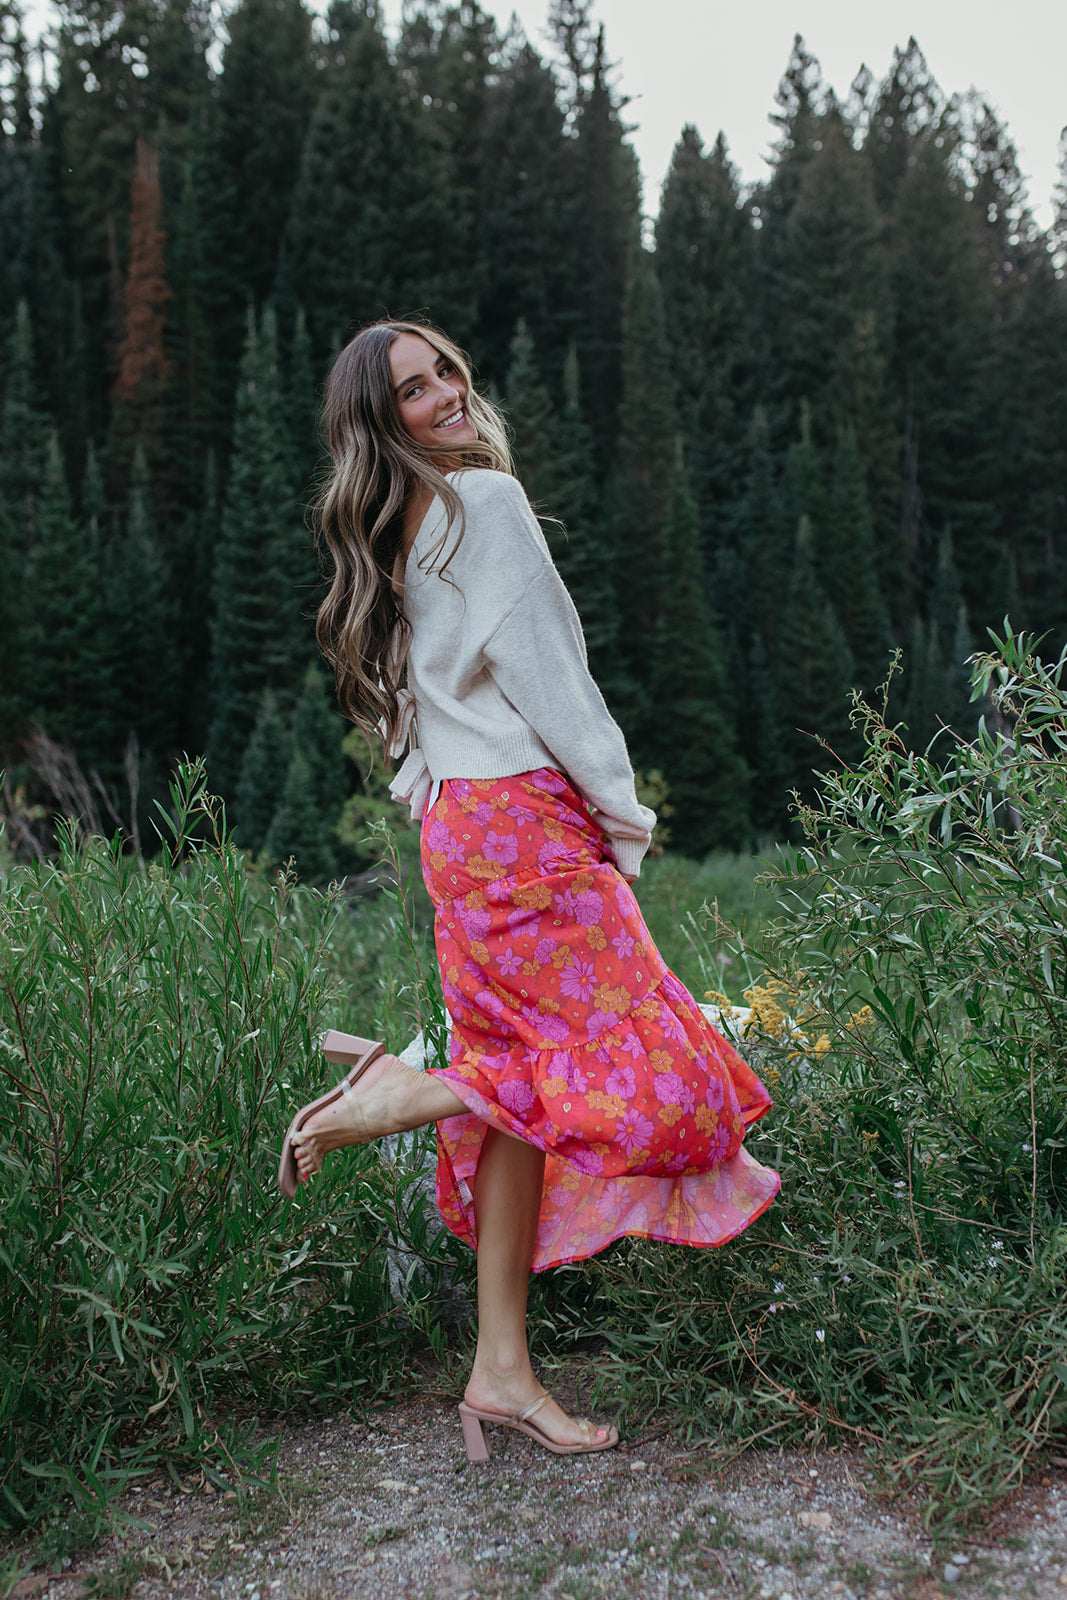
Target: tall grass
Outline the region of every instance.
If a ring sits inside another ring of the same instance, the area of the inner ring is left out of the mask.
[[[531,1307],[540,1353],[597,1348],[598,1386],[640,1415],[662,1406],[695,1433],[725,1443],[849,1440],[869,1450],[889,1484],[921,1490],[929,1524],[942,1532],[983,1513],[1067,1427],[1067,696],[1064,661],[1043,667],[1025,640],[1008,638],[975,664],[975,690],[997,708],[973,745],[947,735],[927,754],[910,754],[877,709],[857,707],[866,753],[857,767],[828,775],[803,818],[806,844],[779,856],[761,906],[749,897],[750,863],[725,857],[700,869],[665,857],[641,882],[648,921],[689,984],[751,992],[754,1030],[741,1042],[775,1090],[775,1111],[749,1135],[749,1149],[783,1173],[781,1198],[740,1240],[711,1253],[624,1240],[589,1263],[537,1279]],[[423,1026],[441,1048],[441,1002],[432,982],[428,906],[414,891],[350,911],[339,898],[259,875],[226,838],[223,818],[191,769],[176,787],[165,850],[148,865],[100,839],[67,840],[58,859],[5,870],[0,919],[0,1519],[8,1528],[40,1520],[61,1497],[100,1517],[128,1477],[160,1462],[234,1481],[257,1460],[245,1424],[312,1404],[364,1406],[389,1392],[418,1350],[441,1349],[456,1284],[469,1291],[474,1261],[449,1235],[428,1227],[424,1175],[433,1134],[419,1134],[390,1159],[371,1149],[336,1157],[291,1207],[274,1189],[278,1142],[289,1112],[322,1085],[315,1035],[330,1024],[383,1035],[397,1047]],[[716,920],[688,914],[701,891],[747,923],[729,944]]]
[[[226,838],[222,816],[195,769],[182,772],[166,827],[168,848],[150,864],[123,856],[117,844],[67,835],[57,859],[7,871],[0,901],[0,1431],[0,1526],[38,1521],[61,1496],[98,1513],[131,1476],[162,1460],[176,1472],[195,1462],[220,1481],[249,1465],[243,1422],[320,1399],[359,1405],[374,1400],[406,1358],[416,1332],[388,1293],[385,1246],[403,1241],[418,1258],[447,1256],[449,1240],[427,1238],[421,1197],[408,1174],[361,1150],[333,1163],[291,1206],[274,1185],[279,1143],[289,1113],[322,1086],[315,1035],[330,1023],[410,1035],[407,1004],[423,1002],[404,970],[422,935],[404,940],[402,918],[383,940],[380,909],[355,922],[336,896],[303,890],[283,876],[264,882]],[[422,1332],[434,1322],[427,1302]]]
[[[975,697],[991,695],[996,712],[973,745],[947,734],[925,755],[910,754],[876,708],[857,708],[867,753],[858,767],[826,776],[817,802],[802,812],[807,844],[783,855],[771,885],[781,912],[734,952],[753,978],[754,1032],[743,1043],[775,1088],[777,1107],[747,1144],[784,1177],[780,1201],[738,1242],[708,1255],[626,1242],[555,1287],[543,1313],[558,1335],[601,1323],[613,1354],[602,1365],[602,1386],[627,1394],[635,1406],[670,1405],[700,1433],[741,1441],[848,1440],[868,1448],[890,1482],[921,1491],[928,1521],[941,1530],[984,1513],[1067,1428],[1067,701],[1064,659],[1046,668],[1024,639],[1008,638],[974,664]]]

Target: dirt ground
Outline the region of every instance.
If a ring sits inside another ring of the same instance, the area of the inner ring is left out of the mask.
[[[689,1450],[666,1430],[645,1433],[608,1452],[584,1457],[555,1457],[514,1432],[494,1429],[489,1463],[467,1464],[454,1404],[422,1399],[379,1414],[371,1427],[347,1418],[279,1430],[276,1486],[256,1489],[245,1503],[196,1481],[175,1489],[158,1480],[129,1495],[123,1508],[137,1523],[55,1572],[26,1572],[10,1592],[17,1597],[71,1600],[92,1594],[109,1600],[208,1600],[587,1600],[619,1595],[644,1600],[801,1600],[801,1596],[844,1600],[947,1600],[954,1596],[1067,1597],[1067,1470],[1049,1466],[1003,1505],[990,1526],[945,1549],[933,1546],[910,1508],[879,1499],[864,1458],[846,1453],[752,1452],[725,1466],[706,1445]]]

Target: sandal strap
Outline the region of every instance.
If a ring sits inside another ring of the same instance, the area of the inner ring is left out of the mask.
[[[518,1423],[526,1422],[534,1415],[548,1402],[549,1396],[544,1394],[514,1416],[513,1422]]]

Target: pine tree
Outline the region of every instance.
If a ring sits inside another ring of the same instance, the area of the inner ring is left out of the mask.
[[[800,517],[793,564],[780,630],[778,661],[778,688],[783,710],[783,750],[789,765],[789,787],[804,792],[810,790],[814,774],[833,759],[815,742],[823,739],[838,756],[847,760],[855,742],[849,724],[851,686],[855,680],[854,666],[844,632],[816,576],[812,532],[808,518]]]
[[[907,574],[919,592],[932,580],[937,545],[929,531],[951,523],[965,531],[962,566],[969,595],[980,601],[1002,539],[998,516],[983,482],[988,464],[1000,456],[994,437],[998,423],[989,408],[990,365],[996,344],[993,287],[977,248],[974,215],[950,167],[951,126],[915,139],[906,173],[900,183],[892,216],[891,262],[897,308],[891,380],[904,405],[905,435],[915,455],[909,471],[915,486],[902,550],[879,548],[879,576],[895,615],[908,615],[915,597],[900,590]]]
[[[318,665],[313,661],[307,668],[293,714],[290,731],[293,748],[302,752],[307,763],[317,807],[327,825],[333,828],[350,791],[348,766],[341,748],[347,731],[345,721],[334,708],[332,692]]]
[[[508,369],[506,389],[506,408],[518,474],[535,508],[546,509],[552,502],[556,468],[557,422],[551,397],[541,378],[537,365],[534,344],[525,322],[520,318],[511,347],[511,361]]]
[[[307,131],[278,270],[277,298],[287,315],[301,303],[306,309],[316,358],[328,355],[333,333],[386,314],[396,315],[430,303],[445,321],[448,295],[463,289],[456,281],[470,266],[460,262],[455,237],[459,222],[451,213],[445,188],[447,161],[432,144],[428,127],[390,56],[377,0],[352,0],[352,4],[332,4],[328,18],[330,37],[320,93]]]
[[[939,702],[943,699],[944,674],[939,636],[936,621],[927,626],[919,615],[915,615],[910,624],[907,645],[904,656],[905,680],[903,693],[906,740],[910,749],[924,750],[937,731]]]
[[[641,744],[649,762],[665,774],[673,810],[671,830],[675,847],[698,858],[717,846],[737,848],[748,838],[747,771],[736,750],[721,664],[707,600],[696,506],[687,484],[679,445],[675,458],[668,519],[664,532],[661,580],[662,603],[650,654],[650,722]]]
[[[316,90],[316,68],[312,37],[312,14],[301,0],[242,0],[227,18],[228,37],[218,89],[218,150],[222,190],[217,221],[221,250],[236,296],[229,315],[238,321],[247,296],[260,306],[271,294]]]
[[[782,839],[788,833],[790,785],[794,778],[789,759],[790,739],[777,676],[761,635],[753,632],[742,641],[742,649],[735,653],[742,666],[731,679],[737,711],[738,748],[751,773],[749,788],[749,808],[752,831],[757,838]]]
[[[119,480],[125,478],[134,443],[145,451],[148,465],[161,497],[155,510],[167,519],[173,510],[173,497],[168,491],[173,469],[166,388],[174,367],[166,349],[164,331],[166,308],[173,295],[166,276],[158,150],[139,134],[130,193],[130,251],[123,293],[122,337],[114,356],[117,372],[112,388],[111,475]]]
[[[269,688],[263,692],[255,725],[243,756],[236,791],[235,826],[238,843],[256,854],[263,850],[273,817],[281,804],[293,748],[291,737],[279,709],[276,696]]]
[[[298,874],[306,881],[323,883],[334,877],[337,871],[337,854],[329,820],[323,816],[317,804],[314,781],[307,759],[301,750],[295,749],[290,760],[281,801],[272,819],[264,846],[268,858],[282,864],[293,858]]]
[[[479,281],[477,330],[480,368],[488,378],[503,382],[509,362],[509,349],[517,319],[524,320],[547,371],[558,371],[575,328],[574,288],[580,269],[575,260],[574,230],[577,201],[571,191],[571,157],[556,78],[524,40],[489,91],[479,183],[477,246]]]
[[[33,694],[31,636],[35,616],[32,589],[27,583],[27,567],[40,535],[39,517],[42,482],[50,456],[48,419],[36,403],[34,346],[28,302],[22,299],[17,306],[7,354],[3,410],[0,419],[0,755],[13,752]]]
[[[573,237],[566,257],[571,269],[570,294],[575,320],[566,335],[577,343],[586,397],[586,415],[593,435],[599,475],[603,476],[614,451],[623,386],[623,323],[632,252],[637,246],[640,221],[639,173],[632,149],[626,142],[621,103],[612,89],[603,27],[594,30],[590,18],[592,0],[555,0],[548,21],[567,57],[572,79],[570,113],[576,135],[567,145],[570,168],[566,184]]]
[[[760,223],[758,256],[761,276],[772,305],[784,274],[788,272],[785,229],[797,199],[809,163],[820,148],[824,117],[833,97],[823,83],[819,61],[808,52],[799,33],[794,38],[790,59],[774,96],[780,109],[770,117],[779,130],[775,151],[775,161],[770,181],[758,188],[753,198],[754,212]]]
[[[53,739],[75,746],[84,756],[99,757],[100,713],[99,694],[103,676],[97,571],[92,549],[73,513],[57,432],[53,431],[35,510],[34,535],[22,598],[25,613],[22,669],[26,706]]]
[[[164,345],[164,312],[171,295],[165,272],[158,151],[139,135],[130,198],[130,254],[124,293],[124,337],[117,354],[117,373],[112,393],[115,399],[144,406],[145,389],[159,385],[173,370]]]
[[[142,748],[167,758],[174,748],[177,721],[185,687],[178,674],[180,660],[174,641],[175,617],[170,570],[163,553],[151,509],[150,476],[144,448],[139,442],[135,449],[125,526],[115,526],[105,548],[103,566],[108,652],[108,743],[116,760],[132,730]]]
[[[812,437],[810,404],[805,396],[799,403],[800,437],[789,446],[786,458],[786,480],[789,496],[789,513],[791,521],[795,526],[801,516],[806,516],[812,528],[816,552],[818,552],[827,513],[827,501],[823,483],[819,456]],[[825,573],[818,564],[820,578],[825,583]]]
[[[767,414],[762,406],[756,406],[747,435],[744,486],[739,511],[739,584],[743,587],[747,632],[759,635],[765,642],[776,638],[785,601],[793,555],[792,541],[785,536],[786,518],[776,477]],[[724,593],[721,605],[716,598],[720,626],[726,621],[740,592]]]
[[[324,447],[319,428],[319,400],[316,391],[315,367],[306,316],[301,306],[297,311],[293,327],[287,382],[285,387],[286,419],[292,454],[292,479],[305,493],[310,490],[316,471],[323,461]]]
[[[816,540],[816,565],[820,581],[844,629],[855,667],[858,687],[869,694],[885,680],[894,644],[887,612],[878,584],[873,526],[860,455],[853,430],[846,426],[839,431],[829,492]]]
[[[580,614],[592,672],[611,706],[618,701],[618,608],[611,556],[604,532],[603,506],[597,490],[591,436],[583,415],[579,365],[576,347],[570,347],[563,374],[564,406],[559,420],[550,506],[559,523],[547,523],[546,534],[556,563]]]
[[[310,624],[302,612],[310,588],[308,544],[289,467],[274,318],[268,307],[257,330],[251,311],[236,407],[233,451],[213,569],[210,694],[212,716],[208,742],[208,762],[212,785],[226,797],[234,793],[242,753],[253,729],[262,690],[269,686],[284,696],[295,691],[312,645]]]
[[[678,426],[673,401],[673,373],[667,358],[665,322],[662,298],[651,260],[644,250],[635,246],[626,302],[621,424],[617,446],[618,468],[613,490],[611,534],[615,555],[615,576],[619,618],[620,658],[634,685],[634,704],[628,718],[640,726],[644,664],[663,606],[662,584],[663,538],[670,514]]]
[[[880,477],[895,465],[895,432],[886,425],[886,366],[892,320],[889,283],[880,242],[882,223],[874,201],[870,175],[862,158],[852,147],[838,114],[824,117],[819,148],[808,161],[783,233],[784,264],[769,304],[777,392],[783,404],[795,406],[803,396],[810,401],[815,441],[820,445],[832,444],[838,426],[847,423],[855,428],[866,468]]]
[[[864,153],[873,175],[877,202],[883,211],[889,211],[907,169],[913,141],[936,124],[944,109],[944,99],[913,36],[904,50],[896,47],[891,70],[878,89],[866,131]]]
[[[705,551],[711,554],[733,541],[738,497],[737,464],[752,403],[753,362],[751,318],[754,264],[751,221],[721,132],[711,153],[704,154],[697,129],[687,125],[674,152],[656,225],[656,268],[673,327],[684,330],[684,356],[675,363],[675,400],[685,433],[687,463],[700,514]]]
[[[501,44],[495,21],[475,0],[442,1],[426,2],[405,12],[397,52],[398,66],[421,102],[430,143],[441,166],[450,215],[450,239],[457,266],[447,299],[434,303],[433,314],[465,348],[477,338],[482,368],[500,377],[504,362],[494,359],[504,351],[490,335],[483,294],[494,291],[498,281],[485,259],[491,250],[481,206],[484,179],[505,166],[513,179],[525,174],[523,162],[511,163],[495,139],[486,139],[489,108],[502,77]],[[505,339],[524,307],[513,299]]]

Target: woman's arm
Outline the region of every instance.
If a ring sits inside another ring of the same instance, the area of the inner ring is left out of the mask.
[[[624,739],[588,669],[585,646],[577,611],[556,569],[522,488],[512,480],[499,497],[494,563],[513,560],[531,574],[521,592],[495,626],[484,645],[484,657],[496,684],[531,726],[584,797],[607,834],[621,872],[632,880],[649,845],[655,814],[637,801],[633,773]],[[539,558],[529,565],[532,543]]]

